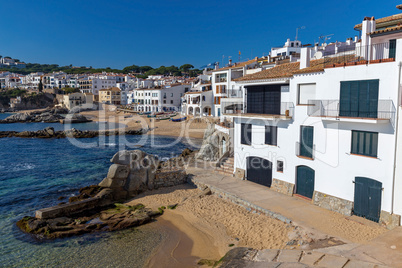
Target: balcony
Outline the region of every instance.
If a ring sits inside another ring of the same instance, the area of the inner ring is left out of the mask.
[[[227,82],[227,78],[216,78],[215,81],[215,83],[222,83]]]
[[[346,121],[359,122],[363,122],[360,120],[364,120],[367,122],[375,123],[386,122],[390,121],[394,126],[395,120],[395,115],[396,109],[394,105],[392,100],[378,100],[378,104],[373,104],[374,108],[368,109],[359,108],[355,110],[340,111],[340,100],[308,100],[308,108],[307,115],[314,117],[322,117],[328,120]],[[351,103],[344,103],[347,105]]]
[[[225,102],[221,105],[225,105],[223,108],[223,114],[233,116],[253,119],[254,118],[259,119],[282,120],[292,120],[294,113],[294,106],[293,102],[280,102],[280,108],[279,113],[264,114],[262,113],[247,113],[247,109],[243,108],[243,102]]]
[[[241,98],[243,97],[242,92],[242,90],[236,89],[229,89],[228,92],[228,98]]]
[[[340,67],[367,64],[372,64],[384,62],[391,62],[395,61],[396,53],[396,44],[388,42],[384,43],[374,44],[366,46],[361,46],[357,44],[355,47],[349,47],[342,49],[335,49],[335,51],[330,51],[324,52],[324,68]]]

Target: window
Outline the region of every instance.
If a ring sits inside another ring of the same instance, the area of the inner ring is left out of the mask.
[[[171,100],[170,103],[173,104],[173,100]]]
[[[202,101],[205,101],[206,99],[206,97],[204,96],[202,96]]]
[[[249,124],[242,123],[241,126],[241,144],[247,145],[251,145],[252,140],[251,139],[252,130],[252,126],[253,125]]]
[[[353,130],[352,132],[351,151],[352,154],[364,155],[366,156],[377,157],[378,137],[378,133],[374,132],[359,131],[355,131]]]
[[[339,116],[352,117],[377,118],[379,85],[379,80],[364,80],[360,81],[347,81],[341,82],[340,96],[339,109]]]
[[[163,103],[166,104],[166,100],[163,100]]]
[[[171,97],[173,97],[173,93],[171,93]]]
[[[301,126],[300,129],[300,139],[299,156],[303,156],[309,158],[313,158],[313,136],[314,128],[311,126]]]
[[[276,146],[277,144],[277,127],[275,126],[265,126],[265,144],[272,145]]]
[[[283,174],[283,161],[279,161],[278,159],[277,164],[277,172],[282,172]]]
[[[308,104],[308,100],[313,100],[315,99],[316,85],[317,84],[299,84],[298,99],[298,104],[301,105],[306,105]]]

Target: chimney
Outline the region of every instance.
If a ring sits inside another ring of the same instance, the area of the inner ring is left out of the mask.
[[[233,65],[232,64],[232,59],[229,59],[229,66]]]
[[[376,22],[374,17],[365,17],[362,23],[362,46],[366,46],[370,45],[371,42],[370,37],[368,34],[375,31],[376,29]]]
[[[300,69],[302,69],[310,67],[310,48],[308,47],[306,47],[301,49],[300,62]]]
[[[354,42],[357,43],[358,42],[358,38],[357,34],[354,38]]]
[[[219,62],[216,62],[215,66],[215,70],[219,69]]]

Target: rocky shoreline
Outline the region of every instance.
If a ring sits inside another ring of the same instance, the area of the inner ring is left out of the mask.
[[[80,189],[79,195],[70,197],[68,202],[62,202],[56,206],[36,211],[35,217],[25,216],[15,224],[24,232],[33,235],[39,239],[49,239],[60,238],[102,231],[113,231],[138,226],[150,222],[158,216],[163,214],[165,207],[160,207],[156,212],[141,204],[137,204],[132,206],[121,204],[143,192],[155,189],[187,183],[187,175],[183,165],[194,159],[195,152],[185,148],[181,155],[164,162],[160,161],[155,157],[139,150],[127,151],[121,151],[115,154],[111,160],[112,164],[105,179],[97,185],[88,186]],[[171,204],[167,208],[174,209],[178,204]],[[65,198],[60,196],[59,201]]]
[[[20,113],[14,114],[2,120],[0,120],[0,124],[23,123],[37,123],[41,122],[48,123],[84,123],[93,121],[86,118],[86,117],[80,114],[69,114],[69,110],[65,108],[61,108],[55,107],[56,108],[47,109],[43,111],[36,111],[25,113]]]
[[[35,131],[24,131],[20,132],[14,131],[0,131],[0,138],[16,137],[21,138],[92,138],[100,136],[106,136],[129,135],[139,135],[146,134],[150,129],[128,130],[109,130],[103,131],[91,130],[87,130],[83,131],[73,128],[70,130],[56,131],[51,127],[44,128],[46,129]]]

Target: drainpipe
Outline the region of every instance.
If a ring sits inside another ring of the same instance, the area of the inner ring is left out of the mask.
[[[395,132],[395,141],[394,160],[393,172],[392,191],[392,195],[391,210],[391,214],[393,214],[394,210],[394,203],[395,189],[396,169],[396,159],[397,155],[398,135],[399,115],[400,102],[401,96],[400,86],[401,78],[401,74],[402,62],[399,62],[398,67],[399,67],[398,82],[398,95],[396,111],[396,115]]]

